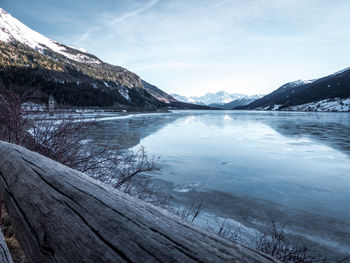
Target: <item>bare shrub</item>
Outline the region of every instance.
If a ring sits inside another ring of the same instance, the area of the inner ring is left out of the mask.
[[[86,134],[84,133],[85,129],[94,125],[93,122],[85,122],[71,118],[64,118],[64,116],[57,115],[55,120],[44,120],[34,119],[29,129],[30,137],[24,144],[26,148],[30,149],[59,162],[72,168],[78,169],[84,172],[89,170],[89,159],[93,157],[90,151],[86,152],[82,151],[82,146],[81,142],[85,139]]]
[[[94,178],[128,194],[145,201],[150,202],[158,206],[165,207],[168,199],[156,197],[149,177],[148,175],[157,173],[161,169],[160,159],[153,156],[149,157],[142,146],[135,151],[129,150],[116,150],[112,153],[110,152],[99,154],[103,157],[98,158],[100,161],[97,166],[93,166],[93,169],[89,169],[88,173]]]
[[[311,255],[308,246],[300,237],[299,242],[292,242],[288,240],[284,232],[283,228],[279,228],[274,220],[271,220],[271,228],[268,234],[263,234],[256,238],[254,246],[256,249],[270,255],[279,260],[283,262],[323,262],[321,259]]]
[[[151,190],[147,188],[148,182],[142,185],[142,189],[138,184],[138,193],[134,192],[136,188],[130,183],[137,175],[144,174],[154,173],[160,170],[159,158],[149,157],[142,145],[137,151],[125,150],[122,151],[117,149],[111,150],[106,146],[93,144],[87,146],[84,144],[88,139],[91,132],[96,131],[99,123],[95,120],[85,120],[81,118],[75,118],[63,116],[56,116],[55,120],[41,120],[35,121],[33,126],[30,131],[32,140],[27,140],[26,147],[70,167],[85,173],[115,188],[141,198],[151,194]],[[132,187],[134,191],[130,191]]]
[[[0,134],[0,138],[9,142],[17,144],[21,144],[25,138],[26,127],[29,121],[24,117],[26,113],[25,112],[22,107],[22,104],[27,101],[32,97],[33,91],[25,91],[19,94],[10,90],[2,90],[0,93],[0,121],[1,127]]]
[[[215,217],[214,218],[216,225],[209,222],[206,228],[224,238],[244,244],[246,246],[272,256],[282,262],[289,263],[338,263],[349,262],[350,256],[342,258],[336,257],[332,258],[328,257],[326,253],[321,253],[315,252],[309,244],[299,237],[292,241],[284,231],[283,227],[279,227],[273,218],[271,219],[270,228],[264,233],[257,233],[255,234],[239,224],[232,222],[228,219],[223,219]]]
[[[215,220],[218,229],[216,233],[220,236],[228,239],[234,241],[238,241],[240,237],[241,233],[241,228],[240,226],[236,226],[232,224],[229,223],[227,219],[221,220],[220,221],[217,217]]]
[[[319,255],[311,250],[311,246],[305,242],[302,238],[298,236],[296,241],[291,241],[285,233],[283,227],[279,227],[276,223],[274,219],[271,219],[271,224],[269,232],[267,234],[263,234],[255,238],[254,248],[265,253],[270,255],[282,262],[305,263],[323,263],[327,262],[329,263],[333,262],[334,263],[347,262],[350,258],[350,257],[338,258],[328,258],[326,254],[324,255]]]
[[[161,196],[157,195],[155,188],[154,190],[154,185],[151,180],[150,177],[145,174],[141,174],[136,178],[131,180],[123,184],[119,189],[120,190],[128,194],[137,198],[153,204],[155,205],[166,209],[170,207],[168,205],[169,201],[169,198],[165,196]]]
[[[146,153],[144,148],[142,147],[135,151],[108,150],[107,146],[97,145],[90,145],[87,147],[83,144],[89,137],[90,133],[98,128],[98,124],[96,120],[88,120],[81,117],[70,117],[57,112],[54,119],[41,116],[37,117],[29,116],[22,106],[26,102],[31,100],[33,92],[23,92],[20,94],[14,91],[8,90],[0,92],[0,107],[1,139],[23,146],[79,171],[83,172],[93,177],[118,189],[129,193],[141,198],[151,195],[151,190],[147,188],[148,183],[136,187],[132,187],[131,182],[137,175],[156,172],[160,169],[159,158],[149,157]],[[134,189],[138,189],[137,193]]]
[[[244,242],[247,246],[272,256],[282,262],[295,263],[314,263],[331,262],[335,263],[346,262],[350,259],[350,257],[340,259],[334,258],[336,259],[327,258],[327,255],[319,255],[312,250],[310,245],[308,244],[300,237],[293,241],[287,236],[282,226],[280,228],[272,217],[271,219],[270,227],[266,233],[261,233],[256,235],[248,234],[249,239],[249,243]],[[242,234],[240,227],[229,223],[227,220],[217,222],[218,229],[217,234],[231,240],[241,242]]]
[[[2,224],[0,232],[2,230],[4,235],[5,241],[10,251],[12,258],[14,262],[23,263],[27,263],[29,262],[25,256],[25,255],[15,235],[15,231],[13,225],[11,224],[9,216],[7,212],[3,206],[1,210],[2,214],[1,217]]]
[[[122,185],[126,192],[130,186],[126,185],[126,183],[131,181],[137,174],[144,173],[151,173],[159,171],[160,167],[159,162],[159,158],[149,157],[146,153],[144,147],[141,146],[137,151],[117,151],[112,155],[110,155],[103,160],[103,164],[108,166],[108,170],[113,172],[114,175],[112,176],[108,173],[95,173],[94,177],[95,177],[101,181],[105,182],[117,189],[122,189]]]
[[[201,200],[198,204],[192,203],[190,207],[183,207],[175,209],[173,212],[180,217],[186,221],[193,223],[200,213],[202,212],[203,208],[203,203]]]

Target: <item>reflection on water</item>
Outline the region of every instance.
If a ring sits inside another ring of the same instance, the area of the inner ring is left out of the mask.
[[[175,121],[178,116],[175,116],[167,114],[138,114],[140,115],[135,115],[123,117],[116,117],[102,118],[98,123],[98,128],[91,133],[90,137],[94,142],[94,143],[106,145],[112,149],[127,149],[138,145],[143,138],[156,132],[172,122]]]
[[[194,199],[202,199],[205,203],[208,211],[224,217],[231,217],[257,228],[272,216],[276,218],[291,230],[305,235],[321,238],[341,250],[350,249],[350,113],[306,113],[227,111],[178,111],[170,114],[142,115],[127,119],[101,122],[101,127],[94,135],[94,143],[100,143],[115,147],[119,146],[127,148],[143,145],[149,153],[159,156],[165,163],[161,174],[156,178],[159,186],[159,191],[170,196],[176,202],[187,202]]]

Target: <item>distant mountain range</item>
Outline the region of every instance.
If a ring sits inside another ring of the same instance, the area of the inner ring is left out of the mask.
[[[17,90],[29,89],[36,90],[42,102],[46,102],[51,93],[57,102],[62,105],[85,107],[95,106],[100,107],[110,107],[123,109],[144,110],[152,110],[164,108],[209,108],[180,102],[165,92],[141,79],[138,75],[124,68],[106,63],[83,49],[70,47],[50,39],[31,29],[0,8],[0,89],[7,89],[11,88]]]
[[[259,95],[253,95],[251,96],[242,94],[234,93],[229,93],[224,91],[220,91],[216,93],[206,93],[205,95],[201,96],[194,96],[188,97],[176,94],[171,94],[174,98],[178,100],[183,102],[192,103],[200,105],[204,105],[221,108],[229,109],[231,104],[229,103],[232,103],[233,107],[235,106],[246,105],[245,103],[249,103],[263,96]],[[233,101],[237,101],[234,104]]]
[[[350,111],[350,68],[345,69],[328,76],[319,79],[304,81],[305,80],[300,80],[288,83],[282,86],[273,92],[257,100],[256,100],[245,106],[236,107],[236,109],[272,110],[308,111]]]
[[[145,110],[169,109],[210,109],[210,107],[225,109],[284,110],[313,111],[350,111],[350,67],[323,78],[308,81],[300,80],[288,83],[271,93],[263,97],[259,95],[249,96],[241,94],[233,94],[223,91],[215,93],[208,93],[203,96],[197,96],[187,97],[175,94],[170,95],[153,85],[143,80],[137,75],[124,68],[106,63],[84,49],[70,47],[50,39],[31,29],[0,8],[0,89],[10,89],[19,90],[30,89],[35,90],[41,102],[47,102],[50,93],[60,105],[83,107],[112,107],[118,109]]]
[[[211,107],[218,108],[220,109],[231,110],[235,108],[240,106],[244,106],[249,104],[257,99],[261,98],[262,96],[257,95],[255,96],[247,96],[246,98],[242,98],[234,100],[228,103],[222,104],[218,104],[214,103],[208,105]]]

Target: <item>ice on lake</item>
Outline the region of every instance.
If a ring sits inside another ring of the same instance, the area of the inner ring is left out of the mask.
[[[100,129],[92,136],[93,143],[100,143],[115,147],[134,148],[143,145],[149,154],[159,156],[164,163],[160,174],[153,178],[159,192],[170,197],[174,203],[185,204],[195,200],[203,200],[207,212],[225,218],[232,218],[250,227],[260,229],[272,216],[292,232],[300,234],[307,238],[316,240],[338,251],[350,251],[350,113],[311,113],[279,112],[225,111],[176,111],[168,114],[136,115],[126,119],[107,119],[100,122]]]

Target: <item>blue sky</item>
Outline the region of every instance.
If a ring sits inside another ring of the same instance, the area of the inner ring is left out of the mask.
[[[234,93],[263,94],[271,92],[286,82],[301,79],[311,79],[327,75],[350,66],[350,14],[350,1],[346,0],[166,0],[59,0],[0,0],[1,7],[33,29],[51,38],[68,45],[85,48],[107,62],[125,67],[139,75],[147,81],[170,93],[176,93],[184,95],[197,95],[223,90]]]

